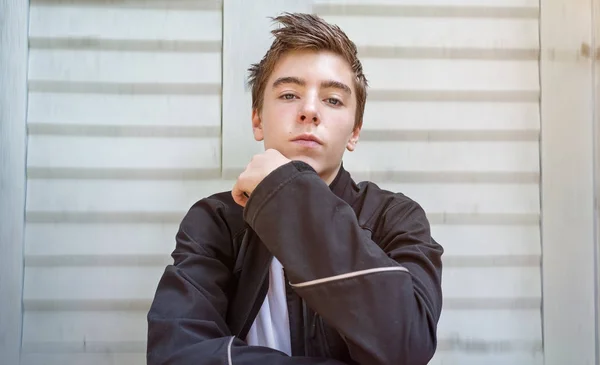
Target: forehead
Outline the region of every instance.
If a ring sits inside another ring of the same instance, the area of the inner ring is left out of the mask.
[[[350,66],[346,60],[341,56],[332,52],[324,51],[301,50],[299,51],[289,51],[279,58],[269,78],[268,85],[272,84],[275,79],[282,77],[296,77],[304,79],[309,83],[314,82],[320,82],[326,80],[332,80],[342,82],[354,89],[353,80],[354,76]]]

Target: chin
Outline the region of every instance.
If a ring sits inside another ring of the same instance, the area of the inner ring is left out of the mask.
[[[306,163],[309,165],[319,174],[322,172],[323,168],[322,163],[311,157],[304,155],[292,155],[288,156],[285,156],[291,160],[301,161]]]
[[[295,160],[304,162],[308,164],[314,169],[315,169],[318,173],[320,164],[312,158],[307,156],[294,156],[294,157],[289,159],[294,160]]]

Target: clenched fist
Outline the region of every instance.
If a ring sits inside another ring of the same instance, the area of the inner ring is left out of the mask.
[[[232,195],[235,202],[244,208],[250,196],[256,187],[266,176],[279,167],[291,161],[275,149],[268,149],[263,153],[255,155],[245,169],[239,176],[232,190]]]

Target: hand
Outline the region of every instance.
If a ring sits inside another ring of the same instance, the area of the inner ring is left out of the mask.
[[[232,195],[235,202],[244,208],[250,196],[256,187],[266,176],[279,167],[291,161],[275,149],[268,149],[263,153],[255,155],[245,169],[239,176],[232,190]]]

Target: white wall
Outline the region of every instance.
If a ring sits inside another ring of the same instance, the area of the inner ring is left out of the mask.
[[[23,241],[25,205],[26,108],[27,98],[27,33],[28,1],[8,0],[0,2],[0,357],[3,364],[11,365],[19,363],[22,322]]]
[[[261,149],[250,136],[249,104],[234,110],[237,103],[250,101],[244,86],[245,68],[257,61],[268,42],[266,14],[310,8],[304,2],[271,0],[258,6],[238,1],[96,1],[33,0],[30,20],[29,101],[27,124],[29,128],[27,214],[25,254],[23,354],[24,364],[144,364],[146,313],[158,279],[173,247],[177,224],[192,202],[215,191],[228,189],[253,152]],[[446,249],[444,276],[445,305],[439,329],[440,347],[432,364],[543,364],[546,350],[542,348],[540,205],[540,152],[539,3],[532,0],[437,0],[337,1],[314,1],[313,11],[340,25],[356,41],[371,85],[362,138],[357,151],[347,156],[345,164],[357,180],[373,179],[383,187],[406,193],[426,207],[434,234]],[[235,32],[238,22],[247,22],[246,33]]]
[[[28,118],[29,142],[27,166],[28,176],[24,295],[23,364],[145,364],[146,314],[159,277],[174,246],[174,237],[179,221],[193,202],[215,191],[230,189],[231,182],[221,180],[221,55],[222,20],[221,3],[213,1],[85,1],[33,1],[31,7],[30,21],[29,98]]]
[[[445,247],[443,286],[445,301],[438,332],[439,348],[431,364],[541,364],[543,360],[542,342],[539,213],[539,61],[538,1],[475,1],[453,0],[420,2],[403,0],[377,2],[387,4],[378,6],[366,1],[319,0],[314,11],[342,27],[357,44],[371,88],[365,115],[363,136],[356,152],[347,157],[345,164],[357,177],[374,179],[383,187],[406,193],[423,205],[432,223],[432,233]]]
[[[596,36],[599,27],[592,15],[594,11],[598,14],[598,2],[589,0],[542,1],[541,45],[542,119],[541,152],[542,180],[542,209],[543,265],[544,339],[546,364],[598,364],[598,327],[598,234],[594,227],[598,219],[598,201],[600,194],[594,180],[594,160],[598,159],[598,146],[594,147],[595,133],[594,123],[598,127],[598,92],[596,74],[598,52]]]

